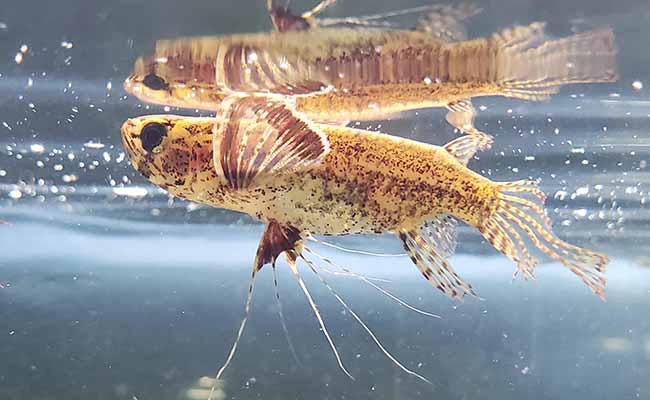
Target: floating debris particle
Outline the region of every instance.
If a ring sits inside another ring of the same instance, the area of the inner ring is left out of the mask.
[[[633,89],[638,91],[639,90],[643,89],[643,83],[640,81],[634,81],[632,84]]]
[[[45,151],[45,147],[41,144],[33,144],[31,145],[30,146],[30,150],[31,152],[39,154],[44,152]]]
[[[105,145],[101,143],[97,142],[90,141],[85,143],[84,142],[84,147],[92,149],[101,149],[105,147]]]
[[[69,41],[65,41],[65,40],[61,42],[61,47],[62,47],[66,49],[71,49],[73,47],[73,43]]]
[[[115,187],[112,192],[116,195],[136,198],[140,198],[145,197],[148,193],[148,189],[141,187]]]

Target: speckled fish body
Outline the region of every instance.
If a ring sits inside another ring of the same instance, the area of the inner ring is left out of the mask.
[[[322,130],[326,133],[330,148],[322,163],[308,169],[258,177],[252,186],[242,189],[223,184],[217,175],[213,165],[212,132],[214,118],[182,118],[175,121],[173,135],[182,135],[184,139],[172,139],[169,151],[162,157],[149,161],[132,157],[134,165],[150,180],[176,196],[213,206],[247,213],[265,222],[274,220],[311,233],[335,235],[341,234],[397,232],[402,227],[416,227],[427,218],[454,209],[454,214],[474,225],[478,225],[482,214],[487,215],[494,190],[489,181],[467,168],[442,148],[373,132],[323,125]],[[171,117],[161,116],[162,121]]]

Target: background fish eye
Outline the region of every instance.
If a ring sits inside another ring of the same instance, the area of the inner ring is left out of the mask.
[[[143,84],[150,89],[155,90],[166,90],[169,86],[165,80],[159,76],[155,74],[150,73],[145,76],[143,80]]]
[[[142,129],[140,135],[140,139],[142,146],[142,148],[148,152],[156,152],[153,150],[160,145],[167,134],[167,127],[161,123],[153,122],[145,125]]]

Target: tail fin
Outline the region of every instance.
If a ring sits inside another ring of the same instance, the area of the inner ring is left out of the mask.
[[[539,22],[524,26],[520,26],[504,30],[485,39],[455,44],[450,50],[450,80],[478,80],[497,84],[503,96],[536,101],[548,99],[551,95],[557,93],[562,85],[580,83],[614,82],[618,79],[617,50],[613,31],[608,28],[593,30],[558,39],[549,39],[545,33],[545,24]],[[466,62],[469,58],[475,62]]]
[[[534,181],[518,181],[497,184],[498,189],[493,210],[489,218],[480,226],[480,230],[483,235],[494,247],[516,263],[519,269],[528,277],[532,277],[537,260],[533,258],[526,248],[520,232],[523,232],[538,249],[553,259],[562,263],[585,282],[595,294],[604,299],[606,280],[604,275],[605,267],[609,260],[606,255],[594,252],[563,242],[552,233],[550,220],[547,216],[543,207],[545,196]]]

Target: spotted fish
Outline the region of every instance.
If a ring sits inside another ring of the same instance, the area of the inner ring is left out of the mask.
[[[551,223],[543,208],[544,194],[534,181],[494,182],[472,171],[466,165],[486,138],[479,135],[463,136],[441,147],[379,133],[311,122],[297,110],[295,104],[275,96],[233,95],[222,102],[215,118],[196,118],[168,115],[146,116],[126,120],[121,129],[121,136],[133,166],[150,181],[178,197],[251,215],[266,225],[254,259],[246,315],[251,306],[253,282],[257,273],[266,263],[275,266],[278,257],[283,253],[314,311],[343,371],[347,372],[296,266],[302,260],[316,273],[320,262],[336,264],[317,255],[305,243],[317,235],[371,234],[392,233],[398,238],[415,266],[432,286],[454,300],[475,294],[475,289],[457,273],[447,259],[454,251],[457,225],[459,220],[477,229],[492,246],[514,262],[525,277],[532,279],[537,260],[528,249],[524,239],[528,239],[538,250],[564,265],[581,279],[598,296],[603,297],[606,283],[604,275],[607,256],[571,245],[557,238],[551,231]],[[246,322],[244,318],[226,365],[232,357]],[[418,375],[399,364],[408,373]]]

